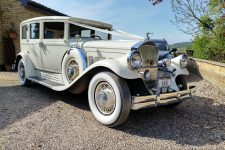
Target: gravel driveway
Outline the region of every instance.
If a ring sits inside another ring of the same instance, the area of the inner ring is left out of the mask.
[[[198,86],[196,96],[184,102],[180,105],[174,108],[169,108],[163,107],[137,111],[132,111],[126,123],[116,128],[108,128],[98,123],[94,118],[89,108],[87,98],[87,94],[81,95],[73,95],[66,92],[56,92],[42,86],[36,84],[28,88],[19,86],[16,73],[0,73],[0,149],[188,149],[192,148],[201,149],[225,149],[225,94],[215,87],[206,81],[199,78],[193,75],[188,77],[190,83]]]

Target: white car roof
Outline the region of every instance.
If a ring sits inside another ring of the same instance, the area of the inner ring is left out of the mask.
[[[71,17],[61,16],[44,16],[42,17],[38,17],[29,19],[22,22],[21,24],[23,24],[31,22],[43,20],[47,21],[48,20],[62,20],[74,22],[83,24],[96,27],[99,28],[108,29],[112,29],[112,25],[110,24],[109,24],[102,22],[86,19],[78,18]]]

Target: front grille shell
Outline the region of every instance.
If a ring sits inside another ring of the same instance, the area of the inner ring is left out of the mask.
[[[143,64],[142,65],[138,70],[148,90],[152,93],[152,89],[156,89],[157,88],[158,70],[158,51],[156,46],[152,42],[148,41],[139,46],[136,50],[138,50],[142,56],[142,60]],[[147,70],[151,71],[150,72],[150,77],[149,79],[145,79],[144,76],[144,72]]]

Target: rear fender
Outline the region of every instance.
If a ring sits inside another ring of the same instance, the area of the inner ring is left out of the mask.
[[[16,60],[16,64],[15,69],[18,70],[18,64],[21,58],[22,59],[23,59],[25,67],[25,70],[27,71],[25,71],[27,79],[29,77],[35,76],[35,71],[34,66],[29,56],[26,52],[20,52],[17,56]]]

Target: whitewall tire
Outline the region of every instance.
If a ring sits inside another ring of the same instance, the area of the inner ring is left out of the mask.
[[[113,127],[119,125],[124,122],[127,118],[130,112],[131,106],[131,97],[130,93],[129,88],[125,80],[121,78],[110,72],[103,72],[95,75],[92,79],[89,85],[88,93],[89,105],[92,112],[96,119],[101,123],[107,126]]]
[[[19,63],[18,64],[18,73],[20,85],[25,86],[29,86],[31,83],[31,81],[27,79],[26,74],[26,69],[23,59],[20,59]]]

